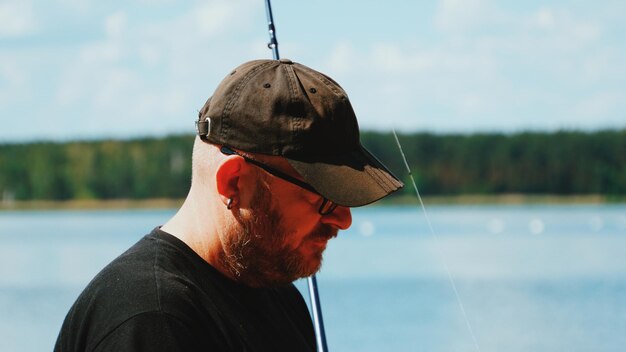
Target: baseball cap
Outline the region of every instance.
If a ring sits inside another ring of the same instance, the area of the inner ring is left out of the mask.
[[[346,93],[333,79],[304,65],[286,59],[276,60],[254,60],[240,65],[226,76],[200,111],[197,123],[199,137],[206,142],[227,146],[250,153],[257,153],[284,157],[306,182],[310,184],[320,194],[339,205],[352,207],[366,205],[382,198],[404,186],[402,182],[361,144],[357,119]]]

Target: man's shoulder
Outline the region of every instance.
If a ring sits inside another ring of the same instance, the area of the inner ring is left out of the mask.
[[[142,239],[102,269],[87,286],[79,299],[86,300],[89,304],[97,303],[98,307],[116,308],[127,315],[132,315],[143,312],[163,310],[163,305],[177,303],[176,299],[181,298],[185,301],[184,297],[194,294],[194,282],[193,265],[189,263],[188,255],[169,242],[159,237],[153,232]]]
[[[60,338],[65,337],[72,341],[78,342],[83,348],[88,350],[111,333],[123,326],[129,326],[138,321],[143,321],[147,317],[163,317],[176,320],[185,325],[184,319],[193,319],[195,297],[197,294],[194,282],[189,276],[184,254],[177,253],[177,249],[170,246],[153,233],[142,239],[114,260],[98,273],[82,292],[70,310],[62,327]]]
[[[118,350],[118,344],[136,345],[143,341],[164,339],[159,347],[167,346],[187,339],[201,346],[215,346],[214,350],[242,350],[244,346],[263,346],[277,343],[273,337],[280,336],[285,345],[306,345],[313,339],[311,322],[305,302],[293,284],[275,288],[255,289],[233,282],[203,260],[179,240],[170,235],[155,236],[154,231],[114,260],[97,275],[83,292],[70,311],[67,316],[57,342],[58,350],[69,351],[105,349]],[[158,339],[150,334],[159,334]]]

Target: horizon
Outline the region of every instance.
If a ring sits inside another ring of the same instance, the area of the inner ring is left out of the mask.
[[[455,136],[470,137],[482,135],[485,136],[500,136],[511,137],[524,134],[539,135],[553,135],[563,133],[578,133],[590,135],[592,134],[612,132],[617,133],[626,133],[626,127],[617,129],[596,129],[592,130],[574,129],[540,130],[498,131],[468,131],[464,132],[444,131],[396,131],[399,137],[405,136],[430,135],[437,137],[451,137]],[[192,138],[196,136],[195,132],[182,132],[159,135],[152,134],[148,135],[120,136],[101,136],[81,138],[80,137],[67,139],[48,139],[32,140],[6,141],[0,140],[0,147],[5,146],[41,144],[60,144],[83,143],[98,143],[110,141],[117,142],[128,142],[144,140],[161,140],[170,138],[187,137]],[[360,129],[360,134],[392,134],[393,130]]]

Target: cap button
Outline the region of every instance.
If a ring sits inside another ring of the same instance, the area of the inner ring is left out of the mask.
[[[283,58],[279,60],[281,63],[286,64],[293,64],[293,62],[289,59]]]

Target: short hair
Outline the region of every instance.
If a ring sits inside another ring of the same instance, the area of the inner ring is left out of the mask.
[[[210,174],[216,167],[218,163],[220,153],[218,147],[212,144],[204,142],[198,137],[196,137],[194,142],[192,154],[192,177],[191,181],[192,185],[198,182],[206,182],[209,178]]]

